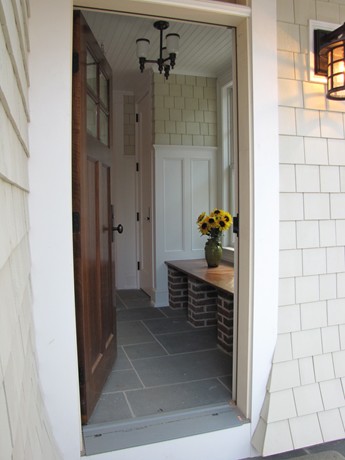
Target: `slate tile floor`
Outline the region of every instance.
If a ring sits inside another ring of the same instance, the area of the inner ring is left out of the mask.
[[[89,425],[122,421],[160,414],[167,414],[172,411],[188,410],[214,404],[227,404],[231,399],[231,357],[220,350],[217,346],[215,327],[197,329],[188,323],[185,312],[167,307],[157,309],[152,307],[148,297],[144,292],[137,290],[121,290],[117,295],[118,358],[106,383],[99,401],[89,421]]]

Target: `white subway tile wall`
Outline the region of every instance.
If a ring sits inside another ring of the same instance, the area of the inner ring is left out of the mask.
[[[0,0],[0,54],[1,58],[0,99],[0,124],[1,128],[0,151],[0,205],[1,227],[0,252],[0,287],[1,297],[0,322],[0,459],[59,459],[54,442],[51,437],[51,431],[46,415],[40,389],[36,363],[30,277],[30,256],[28,236],[29,228],[27,198],[29,190],[28,179],[28,163],[29,159],[28,140],[28,89],[27,56],[29,45],[26,32],[29,2],[11,2]]]
[[[345,437],[345,226],[345,160],[344,103],[325,99],[325,84],[309,81],[308,69],[309,51],[309,18],[339,24],[345,20],[345,6],[342,0],[323,1],[313,0],[278,0],[278,57],[280,149],[280,274],[278,320],[278,338],[265,400],[258,429],[253,438],[254,443],[266,455],[304,447]]]
[[[217,91],[215,78],[210,78],[185,75],[170,75],[167,81],[163,75],[158,74],[154,74],[153,79],[153,135],[155,144],[170,145],[217,146]]]

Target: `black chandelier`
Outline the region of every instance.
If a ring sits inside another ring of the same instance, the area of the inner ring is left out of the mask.
[[[166,35],[166,46],[163,47],[163,31],[169,27],[169,23],[166,21],[156,21],[153,25],[156,29],[160,31],[160,41],[159,58],[155,60],[148,60],[147,58],[150,41],[144,38],[140,38],[136,40],[137,52],[137,56],[139,60],[140,71],[143,72],[145,68],[145,63],[157,63],[160,74],[164,71],[165,78],[168,79],[170,70],[174,68],[179,47],[179,41],[180,37],[179,34],[173,33]]]

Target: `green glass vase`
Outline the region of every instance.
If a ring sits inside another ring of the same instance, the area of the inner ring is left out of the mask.
[[[205,247],[205,257],[207,264],[209,268],[218,267],[222,256],[222,245],[220,241],[217,239],[211,238],[206,242]]]

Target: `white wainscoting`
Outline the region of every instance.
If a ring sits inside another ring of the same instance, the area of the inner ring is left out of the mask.
[[[202,211],[209,212],[216,206],[217,176],[216,172],[217,154],[217,148],[213,147],[181,146],[154,145],[155,186],[155,298],[153,299],[155,306],[168,306],[168,296],[167,269],[164,261],[171,260],[192,259],[204,257],[204,245],[207,237],[201,237],[196,225],[197,218]]]

